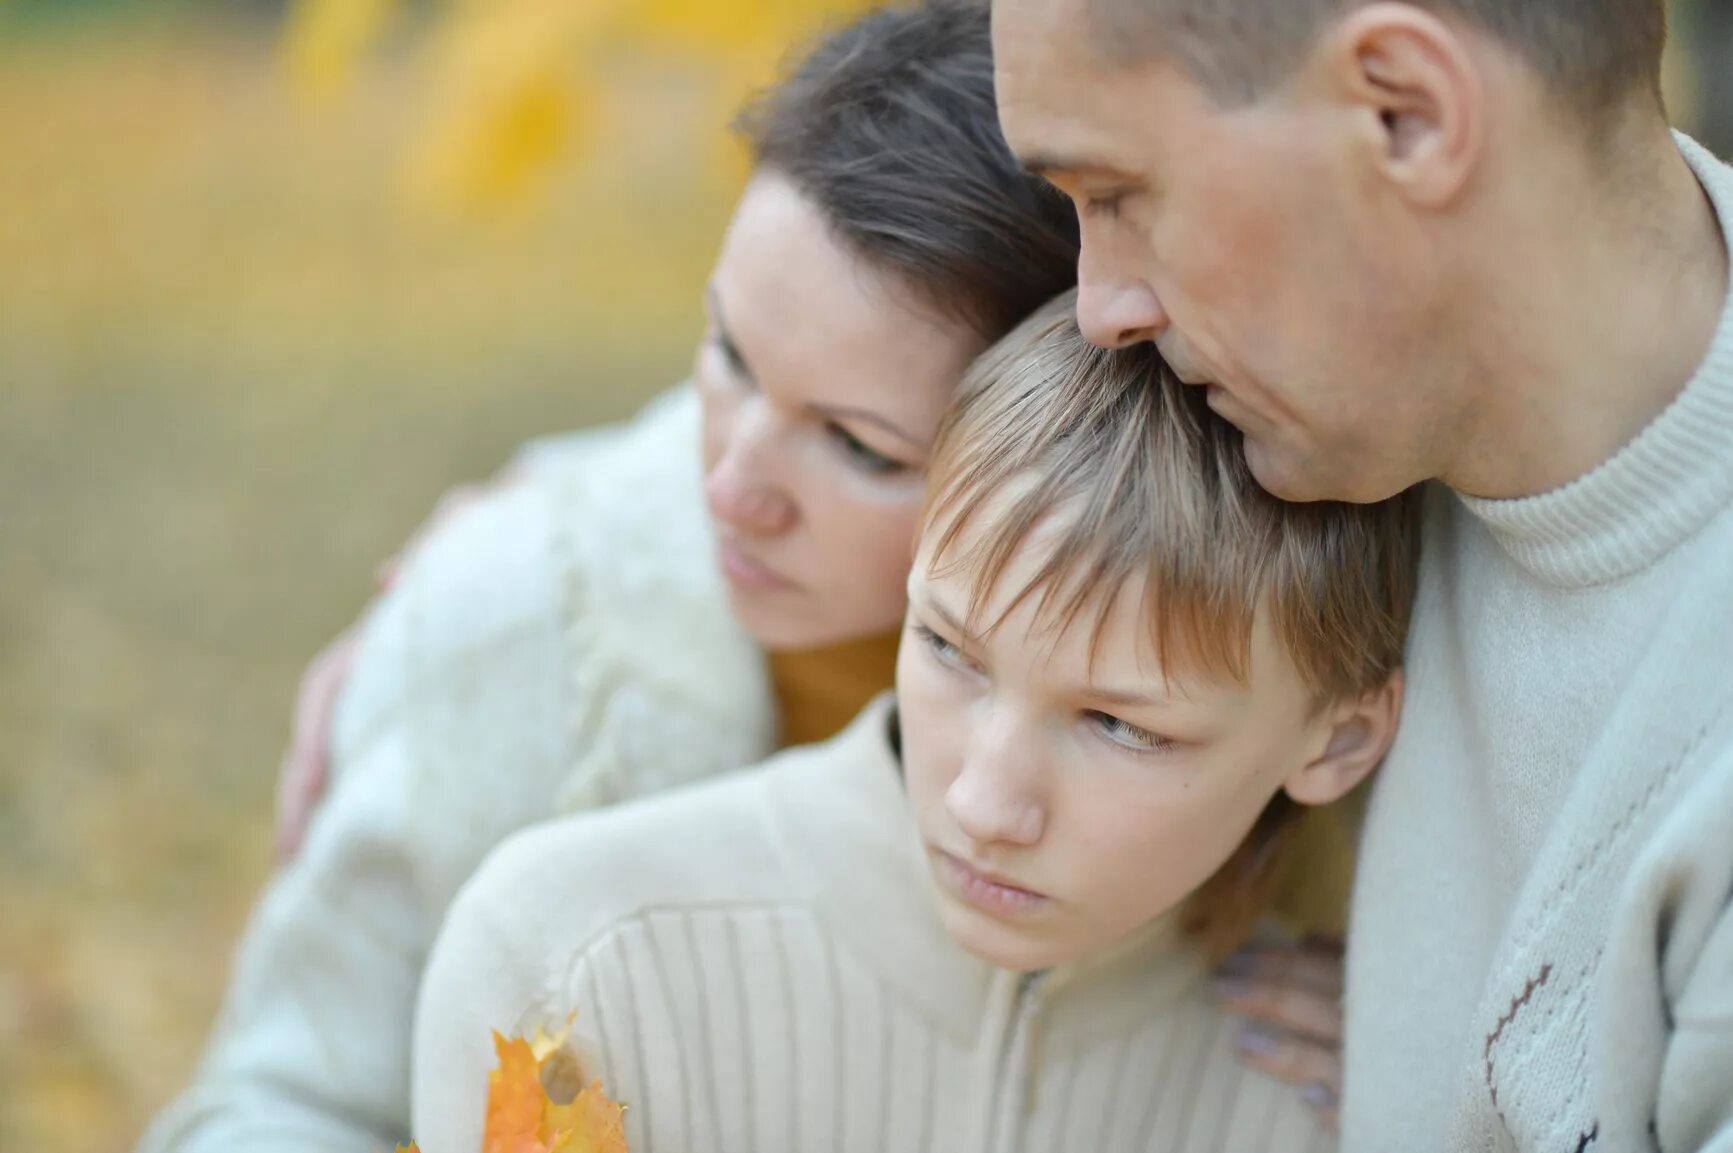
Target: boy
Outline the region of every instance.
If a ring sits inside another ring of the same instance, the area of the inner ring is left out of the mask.
[[[784,755],[749,774],[525,834],[495,856],[461,896],[431,961],[417,1026],[414,1129],[426,1153],[479,1150],[493,1029],[518,1033],[579,1015],[586,1073],[627,1104],[628,1137],[638,1150],[1009,1149],[1284,1151],[1327,1147],[1330,1139],[1289,1091],[1237,1066],[1230,1023],[1202,989],[1208,953],[1241,937],[1259,910],[1294,805],[1330,803],[1365,778],[1396,730],[1416,540],[1410,504],[1282,506],[1251,481],[1234,432],[1172,378],[1151,348],[1105,353],[1079,338],[1068,295],[1039,312],[974,367],[935,443],[894,700],[880,700],[834,742]]]

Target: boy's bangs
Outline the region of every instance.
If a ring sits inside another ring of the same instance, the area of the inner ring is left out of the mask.
[[[1201,397],[1161,377],[1166,368],[1152,349],[1106,352],[1078,341],[1057,349],[1039,346],[997,365],[983,361],[976,372],[994,378],[992,395],[967,396],[942,434],[931,477],[924,531],[936,533],[929,560],[939,574],[966,573],[970,585],[969,628],[985,636],[1034,596],[1043,629],[1054,637],[1089,616],[1092,654],[1124,590],[1140,583],[1150,641],[1164,676],[1243,684],[1248,679],[1252,627],[1267,575],[1261,549],[1244,547],[1258,529],[1221,490],[1201,495],[1198,488],[1218,489],[1226,476],[1210,482],[1204,453],[1218,424],[1200,418]],[[1001,588],[1016,556],[1037,549],[1041,561],[1018,589]],[[987,620],[988,607],[1003,596],[1002,606]]]

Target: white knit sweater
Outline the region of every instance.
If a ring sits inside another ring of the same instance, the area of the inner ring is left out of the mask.
[[[433,538],[371,616],[335,727],[335,781],[299,856],[278,875],[259,906],[239,951],[226,1004],[196,1081],[145,1135],[144,1153],[378,1153],[407,1138],[411,1017],[424,959],[452,896],[490,848],[517,829],[559,812],[592,807],[759,761],[772,747],[774,707],[760,652],[728,612],[703,511],[696,397],[681,389],[632,422],[551,447],[530,464],[528,475],[469,510]]]
[[[1561,1153],[1733,1151],[1733,603],[1733,302],[1727,307],[1707,360],[1674,403],[1611,460],[1563,489],[1524,500],[1482,502],[1439,490],[1430,493],[1403,726],[1373,794],[1351,924],[1344,1147],[1359,1153],[1509,1150]],[[1733,231],[1733,172],[1683,137],[1679,145],[1709,193],[1725,234]]]
[[[495,1059],[489,1031],[523,1032],[563,1022],[575,1009],[591,1074],[627,1106],[628,1138],[635,1153],[896,1153],[1064,1150],[1080,1153],[1295,1153],[1333,1145],[1290,1088],[1246,1069],[1235,1059],[1235,1022],[1210,1002],[1201,963],[1165,921],[1074,965],[1032,976],[995,969],[969,955],[947,934],[887,732],[888,695],[833,741],[784,753],[759,770],[532,830],[502,847],[459,897],[430,962],[415,1034],[415,1131],[425,1153],[474,1153],[480,1146],[488,1072]]]

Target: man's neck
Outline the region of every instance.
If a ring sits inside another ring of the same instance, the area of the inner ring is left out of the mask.
[[[1518,497],[1554,490],[1595,469],[1631,440],[1684,389],[1706,356],[1729,292],[1727,246],[1707,195],[1667,132],[1616,189],[1604,173],[1583,172],[1548,187],[1542,177],[1514,192],[1488,273],[1478,278],[1472,316],[1464,316],[1471,402],[1461,449],[1442,478],[1455,490],[1482,497]]]

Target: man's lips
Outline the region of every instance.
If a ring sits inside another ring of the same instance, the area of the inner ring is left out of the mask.
[[[999,917],[1014,917],[1026,915],[1047,904],[1050,898],[1044,894],[1021,886],[1000,874],[979,868],[960,858],[941,849],[933,848],[933,852],[939,876],[944,887],[961,901],[991,915]]]
[[[792,588],[792,583],[770,568],[749,555],[732,540],[725,538],[718,543],[718,558],[721,569],[730,582],[741,588],[760,591],[777,591]]]

